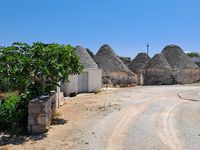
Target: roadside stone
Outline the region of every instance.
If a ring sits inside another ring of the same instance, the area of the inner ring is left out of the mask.
[[[56,97],[54,93],[52,96],[48,97],[44,96],[34,99],[29,102],[28,109],[29,113],[28,120],[28,132],[31,134],[37,134],[47,132],[49,128],[51,123],[52,123],[52,119],[53,119],[56,108]]]

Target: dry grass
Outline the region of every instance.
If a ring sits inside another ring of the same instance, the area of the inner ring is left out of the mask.
[[[4,93],[0,91],[0,99],[4,99],[8,97],[18,95],[19,93],[20,92],[16,91]]]
[[[7,147],[4,147],[0,148],[0,150],[9,150],[11,149]]]

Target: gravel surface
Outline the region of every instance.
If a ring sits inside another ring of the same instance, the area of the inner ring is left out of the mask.
[[[0,150],[27,150],[67,150],[65,149],[74,150],[131,150],[136,149],[141,150],[164,150],[173,149],[180,150],[185,149],[198,150],[200,146],[200,106],[199,102],[186,100],[181,99],[178,95],[181,91],[200,90],[199,86],[184,86],[176,85],[174,86],[148,86],[131,88],[117,89],[110,89],[97,94],[81,94],[74,98],[68,98],[64,106],[58,111],[63,115],[59,116],[59,120],[56,125],[52,125],[51,128],[47,134],[33,137],[20,137],[21,141],[13,142],[17,139],[13,139],[6,145],[0,146]]]

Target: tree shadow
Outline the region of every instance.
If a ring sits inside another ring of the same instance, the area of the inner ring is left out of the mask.
[[[29,141],[38,141],[43,139],[47,137],[48,132],[42,134],[28,135],[30,134],[18,135],[12,135],[8,133],[1,131],[0,132],[0,146],[5,146],[9,144],[15,145],[19,145],[25,143]],[[49,130],[51,130],[51,126],[60,125],[64,125],[69,121],[67,120],[61,119],[59,118],[55,118],[57,119],[53,119],[52,124],[53,125],[51,125]]]
[[[7,133],[4,132],[0,132],[0,146],[5,146],[9,144],[18,145],[22,144],[29,141],[36,141],[41,140],[47,137],[47,133],[34,135],[27,135],[29,134],[23,135],[11,135]]]
[[[68,121],[68,120],[63,119],[59,118],[55,118],[54,120],[53,118],[52,125],[52,126],[59,125],[63,125],[69,122]]]

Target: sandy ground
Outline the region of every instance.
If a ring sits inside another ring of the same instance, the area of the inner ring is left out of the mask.
[[[130,150],[134,149],[139,150],[143,149],[148,150],[156,149],[160,150],[175,149],[180,150],[185,149],[198,150],[200,146],[200,103],[197,101],[193,101],[181,99],[178,95],[181,91],[200,91],[200,87],[197,85],[183,86],[177,85],[175,86],[148,86],[131,88],[117,89],[112,89],[96,94],[81,94],[74,98],[68,98],[66,102],[59,111],[62,115],[59,118],[57,125],[52,125],[51,128],[47,134],[43,135],[28,137],[18,137],[16,138],[8,144],[0,147],[0,150],[4,149],[13,150],[72,150]]]

